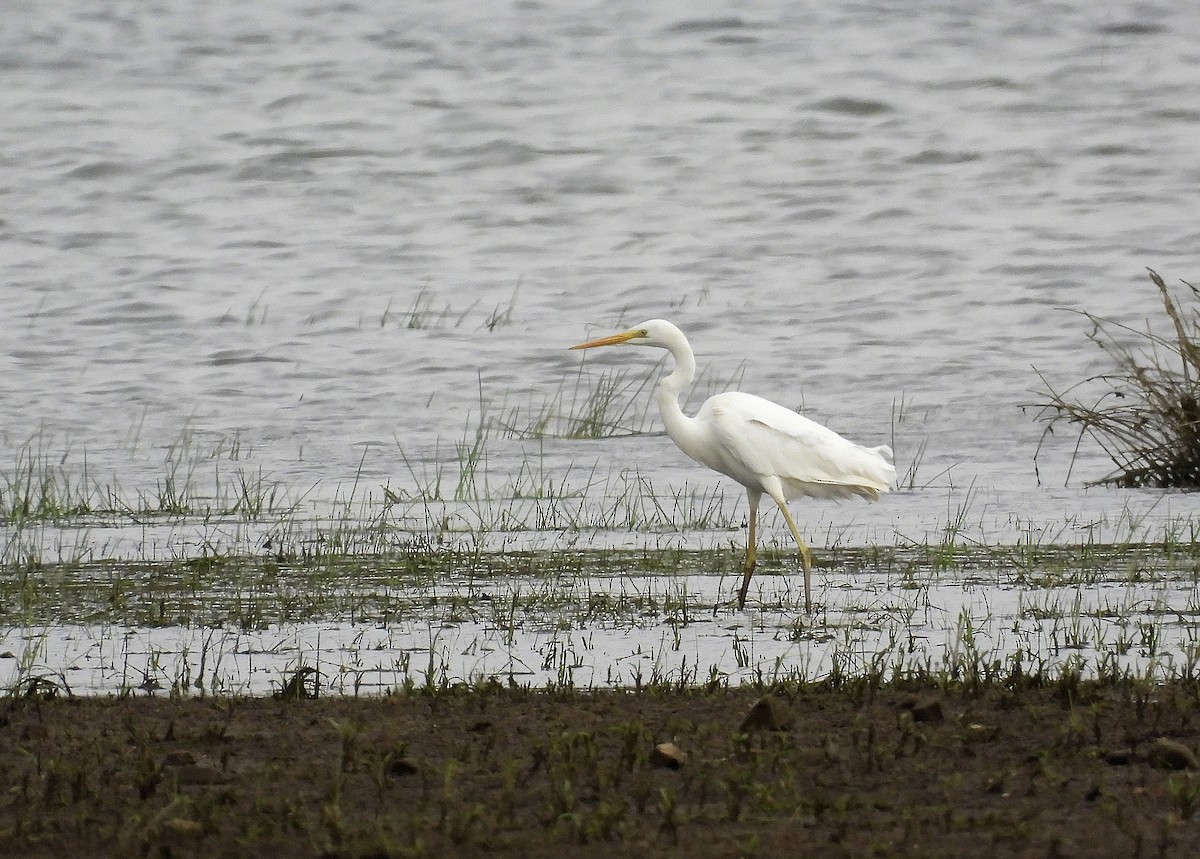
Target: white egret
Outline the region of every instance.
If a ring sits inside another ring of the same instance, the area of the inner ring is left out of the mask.
[[[680,392],[694,380],[696,364],[693,352],[684,334],[670,322],[655,318],[623,332],[572,346],[576,349],[621,345],[665,348],[674,357],[675,369],[660,380],[655,397],[670,439],[690,458],[737,481],[746,489],[749,505],[748,540],[738,604],[743,609],[756,558],[756,523],[761,496],[764,492],[777,504],[798,546],[803,569],[806,612],[811,613],[811,553],[788,509],[787,500],[805,496],[835,499],[857,496],[874,501],[893,487],[896,475],[889,446],[863,447],[786,407],[744,392],[725,392],[706,399],[694,417],[686,416],[679,405]]]

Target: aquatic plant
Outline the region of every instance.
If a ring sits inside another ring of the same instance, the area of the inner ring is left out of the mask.
[[[241,464],[243,454],[240,438],[222,436],[210,445],[202,441],[186,426],[166,449],[153,489],[145,485],[126,490],[115,478],[105,484],[92,475],[86,450],[77,458],[68,444],[64,452],[52,451],[41,430],[13,450],[13,463],[0,463],[0,523],[18,526],[41,522],[60,522],[98,516],[134,519],[152,516],[238,516],[246,520],[288,510],[292,506],[283,500],[283,489],[260,468]],[[211,480],[201,474],[211,469]]]
[[[1200,488],[1200,308],[1192,308],[1190,314],[1156,272],[1148,269],[1151,281],[1157,286],[1174,331],[1165,337],[1148,327],[1145,331],[1086,312],[1080,312],[1094,326],[1086,337],[1112,357],[1114,367],[1059,392],[1040,372],[1046,398],[1037,417],[1048,422],[1042,441],[1062,422],[1078,426],[1080,443],[1085,435],[1095,440],[1115,465],[1115,471],[1093,482],[1127,487]],[[1185,281],[1193,301],[1200,301],[1200,290]]]

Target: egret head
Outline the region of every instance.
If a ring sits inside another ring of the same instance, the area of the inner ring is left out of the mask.
[[[680,330],[670,322],[660,319],[654,319],[642,323],[626,331],[572,346],[571,349],[581,349],[617,345],[627,345],[657,347],[670,349],[673,345],[685,340]]]

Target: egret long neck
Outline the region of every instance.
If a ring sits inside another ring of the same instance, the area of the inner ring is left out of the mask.
[[[695,376],[696,366],[693,353],[687,345],[670,348],[675,361],[675,370],[660,381],[655,394],[657,403],[668,435],[685,453],[692,449],[686,442],[698,432],[694,424],[694,419],[684,414],[679,403],[679,397],[682,391],[691,384]]]

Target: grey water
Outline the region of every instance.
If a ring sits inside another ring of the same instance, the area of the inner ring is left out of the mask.
[[[1095,446],[1059,432],[1039,448],[1039,373],[1061,388],[1106,369],[1107,356],[1087,343],[1084,310],[1136,328],[1165,323],[1146,266],[1172,283],[1200,281],[1200,6],[1167,2],[1018,4],[956,2],[516,3],[95,2],[13,0],[0,26],[0,473],[13,475],[22,451],[39,450],[66,474],[130,497],[160,495],[169,477],[270,486],[285,507],[317,518],[348,497],[419,496],[436,475],[457,470],[457,447],[486,410],[535,412],[558,392],[622,368],[652,374],[655,356],[625,351],[584,356],[565,347],[651,317],[669,317],[688,333],[710,384],[731,383],[791,406],[865,444],[893,443],[905,486],[878,505],[794,505],[814,543],[924,541],[950,527],[981,542],[1114,537],[1196,516],[1194,495],[1087,487],[1111,467]],[[655,491],[720,487],[673,448],[650,412],[643,434],[609,440],[491,437],[485,466],[497,485],[535,461],[540,478],[601,495],[630,470]],[[189,525],[121,522],[5,527],[5,543],[33,540],[42,559],[189,556],[218,541],[256,548],[270,531],[249,523]],[[734,525],[745,508],[737,488],[725,486],[719,502]],[[536,544],[555,547],[564,537],[551,529]]]

